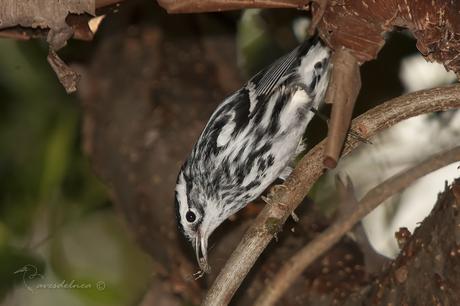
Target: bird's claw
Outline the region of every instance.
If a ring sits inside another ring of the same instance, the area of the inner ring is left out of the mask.
[[[291,216],[294,222],[297,222],[295,223],[299,222],[299,218],[295,212],[293,210],[291,213]]]
[[[201,269],[199,270],[193,274],[191,275],[193,276],[195,280],[197,280],[201,278],[205,275],[205,271],[204,271]]]
[[[288,189],[289,188],[285,185],[283,184],[279,184],[274,186],[273,186],[271,190],[270,194],[274,194],[279,192],[279,191],[284,189],[286,192]]]
[[[261,198],[266,204],[270,204],[271,202],[270,203],[270,198],[265,196],[261,196]]]

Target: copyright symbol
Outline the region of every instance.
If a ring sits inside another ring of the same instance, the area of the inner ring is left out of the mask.
[[[105,290],[106,286],[105,282],[103,281],[98,281],[96,284],[96,288],[98,291],[102,291]]]

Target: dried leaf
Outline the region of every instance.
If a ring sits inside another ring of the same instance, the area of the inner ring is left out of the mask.
[[[0,3],[0,29],[8,28],[18,26],[34,28],[49,29],[50,31],[47,39],[53,49],[57,50],[65,45],[66,41],[73,33],[72,28],[66,23],[66,19],[69,13],[78,14],[88,13],[95,16],[95,5],[94,0],[69,0],[65,1],[55,0],[29,0],[25,1],[9,0],[2,0]]]

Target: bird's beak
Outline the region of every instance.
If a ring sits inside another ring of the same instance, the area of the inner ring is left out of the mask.
[[[200,268],[203,272],[207,273],[210,271],[210,267],[208,263],[207,252],[207,239],[208,241],[207,235],[201,232],[201,230],[197,230],[197,237],[195,238],[194,245],[195,252],[197,261]]]

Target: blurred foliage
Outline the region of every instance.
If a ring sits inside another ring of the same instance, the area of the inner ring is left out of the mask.
[[[80,133],[81,114],[76,97],[66,94],[46,61],[47,45],[37,41],[19,42],[2,39],[0,43],[0,251],[0,300],[16,285],[14,300],[22,305],[48,305],[57,295],[61,295],[66,305],[126,305],[138,300],[144,290],[150,276],[148,272],[149,260],[136,246],[123,226],[115,217],[105,189],[92,173],[88,162],[81,152]],[[94,290],[46,290],[30,293],[24,286],[24,273],[19,271],[27,265],[37,268],[39,274],[44,275],[43,283],[56,283],[73,280],[83,283],[95,284],[100,280],[105,281],[104,291]],[[78,46],[73,45],[71,54],[78,53]],[[95,257],[99,258],[96,265]]]

